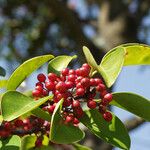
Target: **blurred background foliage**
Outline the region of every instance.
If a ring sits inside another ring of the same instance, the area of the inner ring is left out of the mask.
[[[100,62],[100,58],[110,49],[118,45],[129,42],[140,42],[150,44],[150,0],[45,0],[41,1],[37,0],[0,0],[0,66],[3,66],[10,73],[22,62],[32,57],[39,55],[48,54],[48,53],[56,55],[65,54],[71,55],[75,54],[80,55],[78,59],[80,63],[84,61],[82,50],[82,46],[85,45],[91,50],[97,62]],[[90,140],[93,141],[95,149],[113,149],[110,145],[100,142],[88,132],[88,140],[89,138],[88,145]],[[143,120],[134,119],[128,121],[128,125],[132,126],[133,129],[143,123]]]

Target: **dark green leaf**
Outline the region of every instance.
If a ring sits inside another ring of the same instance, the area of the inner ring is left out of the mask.
[[[101,62],[98,70],[104,79],[106,83],[107,86],[110,87],[111,87],[117,78],[119,74],[120,73],[124,63],[125,51],[123,48],[119,48],[108,52],[103,58]]]
[[[87,147],[83,145],[81,145],[77,143],[74,143],[72,144],[75,149],[76,150],[92,150],[92,149]]]
[[[130,138],[126,129],[121,121],[113,114],[113,118],[111,122],[107,122],[103,119],[101,114],[96,110],[88,110],[90,111],[85,111],[85,114],[80,120],[88,129],[98,137],[111,144],[117,147],[128,150],[130,147]]]
[[[84,133],[77,127],[73,127],[75,126],[69,124],[65,124],[61,116],[60,117],[60,113],[62,106],[63,100],[62,100],[58,102],[52,116],[51,122],[50,133],[50,140],[55,143],[62,144],[67,144],[79,141],[80,140],[84,137]]]
[[[6,74],[6,73],[5,69],[0,66],[0,76],[5,76]]]
[[[14,135],[11,137],[0,141],[0,150],[20,150],[21,142],[21,140],[19,136]]]
[[[122,93],[113,93],[113,102],[112,100],[111,104],[121,108],[130,112],[145,119],[145,120],[150,121],[150,101],[143,97],[133,93],[129,93],[126,92]]]
[[[70,62],[77,57],[76,55],[72,56],[62,55],[63,56],[59,56],[50,61],[48,67],[48,73],[51,72],[53,72],[59,75],[61,70],[67,67]]]
[[[4,120],[9,121],[10,121],[33,110],[38,107],[42,104],[46,102],[47,100],[52,99],[52,96],[48,96],[40,99],[36,101],[31,98],[24,95],[16,91],[9,91],[3,95],[1,103],[2,115]]]
[[[45,63],[54,57],[55,56],[49,55],[45,55],[41,56],[35,57],[26,61],[16,69],[10,77],[8,81],[7,88],[9,90],[15,90],[29,75],[34,71],[40,67]]]
[[[6,88],[7,86],[7,80],[0,80],[0,88]]]
[[[38,117],[48,121],[50,122],[51,120],[51,115],[47,112],[43,111],[41,108],[37,108],[33,110],[32,109],[32,114],[33,114]]]

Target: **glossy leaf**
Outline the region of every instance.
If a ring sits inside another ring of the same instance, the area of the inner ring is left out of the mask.
[[[38,138],[34,135],[33,135],[29,136],[31,135],[27,135],[23,137],[21,143],[21,149],[19,150],[30,150],[30,149],[35,147],[35,143],[37,139]]]
[[[114,48],[105,55],[101,62],[97,71],[101,74],[105,81],[107,86],[110,87],[111,87],[117,78],[122,68],[122,66],[133,65],[146,65],[150,64],[150,46],[136,43],[131,43],[122,45],[119,46]]]
[[[0,140],[0,149],[3,150],[20,150],[21,142],[21,140],[19,136],[15,135],[14,135],[11,137],[6,139]]]
[[[149,65],[150,63],[150,46],[142,44],[136,43],[131,43],[127,44],[121,45],[122,48],[123,46],[126,51],[124,66],[131,65]]]
[[[48,121],[50,122],[51,120],[51,115],[47,112],[43,111],[41,108],[37,108],[33,110],[32,109],[32,114],[33,114],[38,117]]]
[[[6,73],[5,69],[0,66],[0,76],[5,76],[6,74]]]
[[[101,114],[96,110],[88,110],[90,111],[85,111],[85,114],[80,120],[88,129],[98,137],[111,144],[122,149],[124,149],[128,150],[130,147],[130,138],[126,129],[121,121],[114,115],[113,114],[113,118],[111,122],[107,122],[103,119]]]
[[[83,46],[83,51],[86,58],[87,63],[91,66],[91,74],[96,70],[98,70],[98,66],[94,58],[89,49],[85,46]]]
[[[145,120],[150,121],[150,101],[143,97],[133,93],[129,93],[126,92],[122,93],[113,93],[113,102],[112,100],[111,104],[121,108],[130,112],[145,119]]]
[[[63,55],[61,56],[55,57],[54,59],[49,62],[48,69],[48,73],[51,72],[53,72],[59,75],[61,70],[67,67],[70,62],[77,57],[76,55],[72,56]]]
[[[111,87],[117,78],[119,74],[120,73],[124,63],[125,51],[123,48],[119,48],[114,50],[113,50],[107,53],[103,58],[100,65],[98,70],[104,79],[106,83],[107,86],[110,87]]]
[[[85,56],[88,63],[89,64],[94,68],[97,68],[97,64],[90,51],[86,46],[83,46],[83,51]]]
[[[16,69],[10,77],[8,81],[7,88],[9,90],[15,90],[29,75],[34,71],[40,67],[45,63],[54,57],[55,56],[49,55],[45,55],[41,56],[35,57],[26,61]]]
[[[79,141],[80,140],[84,137],[84,133],[77,127],[72,126],[74,125],[69,124],[65,124],[61,116],[60,117],[60,113],[62,106],[63,100],[62,100],[58,102],[52,116],[51,122],[50,133],[50,141],[55,142],[53,143],[63,144],[67,144]]]
[[[1,105],[3,119],[7,121],[10,121],[19,117],[20,116],[25,114],[33,110],[38,107],[42,104],[46,102],[47,100],[52,99],[52,96],[48,96],[40,99],[36,101],[31,98],[24,95],[16,91],[9,91],[5,93],[2,98]]]
[[[7,86],[7,80],[0,80],[0,88],[6,88]]]
[[[76,150],[92,150],[92,149],[83,145],[81,145],[77,143],[74,143],[72,144],[75,149]]]

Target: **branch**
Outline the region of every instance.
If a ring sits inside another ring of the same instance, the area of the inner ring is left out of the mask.
[[[128,131],[131,131],[135,129],[144,123],[146,122],[141,118],[135,117],[131,119],[125,121],[125,123],[124,123]]]

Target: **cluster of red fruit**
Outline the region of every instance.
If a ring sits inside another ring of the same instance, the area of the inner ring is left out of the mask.
[[[36,146],[36,147],[40,147],[42,144],[42,136],[39,136],[37,135],[41,135],[38,133],[40,133],[44,134],[48,136],[50,128],[50,124],[49,122],[42,119],[34,116],[30,116],[29,118],[23,119],[19,119],[19,118],[13,121],[9,122],[3,122],[0,127],[0,138],[6,138],[11,136],[12,135],[17,135],[22,137],[23,136],[29,134],[35,133],[38,137],[36,143],[35,142]]]
[[[36,85],[35,89],[32,93],[36,100],[41,97],[48,96],[51,92],[54,96],[53,101],[50,101],[43,106],[43,110],[47,111],[52,114],[55,108],[57,102],[58,103],[62,98],[64,99],[62,111],[62,116],[64,120],[65,123],[72,123],[76,126],[79,122],[79,120],[78,119],[84,115],[83,109],[81,108],[82,104],[86,103],[89,108],[92,109],[98,108],[99,111],[102,115],[104,119],[108,122],[112,120],[112,115],[107,109],[108,104],[112,101],[112,94],[107,92],[107,91],[106,87],[101,78],[90,78],[89,76],[91,68],[88,64],[83,64],[81,68],[75,70],[66,68],[61,71],[60,75],[56,75],[55,73],[49,73],[48,76],[48,80],[44,74],[39,74],[37,77],[38,81],[39,81]],[[98,100],[94,98],[98,98],[100,100]]]

